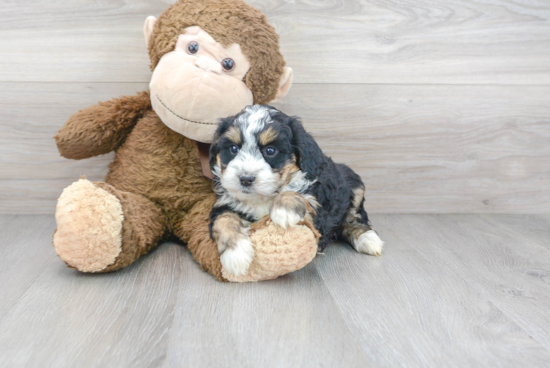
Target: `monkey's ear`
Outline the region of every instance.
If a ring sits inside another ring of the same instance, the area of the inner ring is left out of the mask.
[[[153,31],[154,26],[157,21],[157,18],[153,16],[150,16],[146,18],[144,25],[144,33],[146,45],[148,46],[149,40],[151,35]]]
[[[283,73],[281,76],[278,90],[274,100],[271,102],[276,102],[283,98],[288,92],[290,89],[292,85],[293,77],[293,70],[289,67],[284,67]]]

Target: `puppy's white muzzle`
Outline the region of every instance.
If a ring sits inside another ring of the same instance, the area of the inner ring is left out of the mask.
[[[239,199],[243,196],[247,196],[255,194],[262,196],[272,196],[277,190],[280,184],[270,165],[264,159],[260,152],[255,153],[251,153],[241,150],[237,156],[229,163],[221,178],[221,184],[226,190]]]

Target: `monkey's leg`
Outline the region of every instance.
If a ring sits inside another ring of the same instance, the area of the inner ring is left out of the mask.
[[[208,226],[210,213],[216,200],[216,195],[212,196],[196,204],[182,220],[181,224],[174,230],[177,236],[187,243],[189,248],[195,259],[203,269],[222,281],[247,282],[273,279],[304,267],[315,257],[317,250],[317,242],[320,235],[307,218],[302,222],[291,228],[284,229],[272,222],[268,216],[253,224],[250,230],[250,238],[254,251],[254,258],[249,268],[248,274],[241,276],[235,276],[222,268],[216,242],[210,238]]]
[[[156,246],[159,240],[166,230],[166,221],[160,210],[149,200],[143,196],[118,190],[110,184],[98,182],[91,182],[85,179],[81,179],[65,189],[59,198],[56,213],[57,228],[54,234],[53,243],[59,257],[70,267],[83,272],[106,272],[118,270],[129,265]]]
[[[179,224],[175,224],[173,231],[175,235],[186,243],[195,260],[198,262],[203,270],[208,272],[220,281],[227,281],[222,275],[222,267],[216,242],[211,239],[208,226],[210,213],[216,200],[216,195],[214,194],[204,200],[197,203],[191,209],[181,220]]]

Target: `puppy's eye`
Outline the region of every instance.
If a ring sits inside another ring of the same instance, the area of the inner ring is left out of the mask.
[[[267,147],[265,150],[266,155],[269,156],[274,156],[277,152],[277,150],[275,148],[271,147]]]
[[[199,45],[197,42],[193,41],[188,44],[187,49],[188,53],[194,55],[192,54],[196,54],[199,50]]]
[[[234,69],[235,65],[234,60],[229,58],[225,58],[227,59],[222,60],[221,64],[222,64],[223,69],[226,71],[230,71]]]
[[[237,154],[239,151],[239,147],[236,145],[234,145],[230,147],[230,152],[233,154]]]

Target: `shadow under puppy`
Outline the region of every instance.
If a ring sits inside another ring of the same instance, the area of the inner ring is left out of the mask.
[[[265,105],[255,105],[247,107],[237,115],[222,119],[214,137],[210,152],[210,165],[215,177],[215,191],[218,197],[210,216],[210,235],[217,243],[221,261],[226,270],[236,275],[246,274],[255,252],[247,234],[250,224],[269,214],[273,222],[282,227],[295,226],[309,216],[322,236],[319,241],[320,251],[330,242],[339,238],[345,239],[359,252],[380,256],[384,243],[371,228],[366,212],[363,207],[365,188],[360,177],[346,165],[334,163],[332,159],[325,156],[310,134],[305,131],[298,118],[288,116],[273,107]]]

